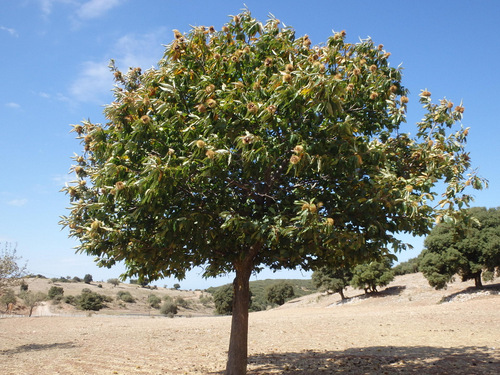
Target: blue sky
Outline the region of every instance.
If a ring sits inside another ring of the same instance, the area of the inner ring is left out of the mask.
[[[107,67],[112,57],[121,71],[138,65],[144,69],[154,66],[163,54],[162,44],[168,44],[173,38],[172,29],[188,32],[191,26],[212,25],[218,30],[228,19],[228,15],[238,13],[245,3],[255,17],[264,22],[270,12],[287,25],[294,26],[297,36],[308,34],[314,44],[322,43],[335,31],[346,30],[349,42],[369,37],[392,53],[390,60],[393,66],[404,65],[404,85],[410,89],[409,124],[417,122],[422,116],[417,96],[421,89],[428,89],[435,100],[446,97],[456,103],[463,101],[465,108],[463,124],[470,127],[468,146],[474,165],[490,183],[489,189],[476,192],[474,206],[500,207],[499,169],[500,127],[498,122],[500,71],[497,67],[500,55],[499,1],[336,1],[240,1],[98,0],[20,0],[2,2],[0,13],[0,146],[0,242],[17,243],[18,254],[27,262],[29,271],[51,277],[93,275],[97,281],[119,276],[123,268],[99,269],[90,257],[73,252],[75,244],[58,225],[59,216],[65,214],[69,199],[59,191],[71,177],[68,173],[73,153],[79,153],[81,148],[69,126],[88,118],[94,122],[101,122],[103,106],[112,101],[112,76]],[[204,288],[230,282],[231,277],[203,280],[198,269],[179,284],[186,289]],[[306,273],[296,272],[263,272],[256,278],[283,277],[308,277]],[[422,248],[422,239],[404,238],[414,243],[416,249],[399,255],[400,261],[418,255]],[[166,280],[157,284],[171,286],[175,280]]]

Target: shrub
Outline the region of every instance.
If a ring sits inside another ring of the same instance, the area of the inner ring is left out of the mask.
[[[71,295],[64,297],[64,302],[71,305],[76,305],[76,297],[72,295]]]
[[[266,298],[270,303],[280,305],[284,305],[285,301],[289,299],[295,295],[293,286],[289,283],[285,282],[279,282],[267,288],[266,293]]]
[[[180,284],[176,283],[173,285],[173,288],[177,290],[180,289],[181,285],[180,287]]]
[[[177,305],[175,303],[168,301],[166,302],[164,302],[160,309],[160,313],[166,316],[173,317],[178,311]]]
[[[385,259],[379,262],[374,261],[370,263],[356,266],[353,270],[353,276],[351,282],[351,286],[360,289],[364,289],[365,293],[373,292],[377,292],[377,286],[385,286],[391,282],[394,278],[394,273],[391,269],[391,262],[389,259]]]
[[[76,276],[72,278],[73,282],[77,282],[78,283],[83,281],[82,279]]]
[[[213,297],[211,296],[203,295],[202,293],[199,298],[199,302],[204,306],[209,306],[213,301]]]
[[[7,309],[10,303],[15,304],[16,302],[16,297],[14,291],[10,289],[6,289],[4,294],[1,296],[0,297],[0,303],[1,305],[5,305]]]
[[[28,287],[29,288],[27,283],[23,280],[20,285],[20,290],[21,292],[25,292],[28,291]]]
[[[82,290],[82,294],[75,298],[75,305],[79,308],[83,310],[88,310],[97,311],[105,307],[105,302],[111,302],[111,298],[91,291],[86,288]]]
[[[147,301],[150,306],[150,307],[158,309],[159,307],[160,309],[161,298],[154,294],[150,294],[148,297]]]
[[[117,299],[118,299],[124,302],[131,303],[135,303],[136,301],[134,297],[132,296],[130,292],[126,291],[121,291],[117,293]]]
[[[64,289],[61,287],[53,286],[49,289],[48,294],[49,299],[53,300],[56,299],[61,300],[64,294]]]
[[[90,284],[93,280],[93,279],[92,275],[88,274],[86,274],[83,279],[83,280],[86,284]]]
[[[115,278],[111,278],[106,281],[115,287],[119,285],[120,283],[119,279]]]
[[[177,296],[175,299],[175,304],[183,308],[189,308],[190,305],[188,301],[183,298],[184,297]]]
[[[393,268],[394,274],[396,276],[415,273],[419,272],[419,259],[417,256],[416,258],[412,258],[407,261],[403,262],[399,264]]]

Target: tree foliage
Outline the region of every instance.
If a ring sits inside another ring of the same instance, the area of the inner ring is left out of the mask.
[[[379,261],[373,261],[369,263],[361,264],[354,267],[353,272],[352,279],[350,284],[355,288],[364,289],[366,293],[373,292],[377,292],[377,287],[387,286],[394,278],[394,273],[391,268],[391,261],[388,257]]]
[[[47,299],[47,295],[41,292],[35,292],[28,291],[20,293],[20,297],[28,308],[29,309],[29,313],[28,314],[31,318],[34,308]]]
[[[451,282],[455,274],[459,275],[463,282],[470,279],[475,280],[476,287],[481,287],[483,271],[493,272],[500,267],[500,208],[484,208],[476,207],[468,210],[470,217],[463,221],[456,223],[441,223],[434,228],[424,242],[425,248],[421,255],[420,268],[430,285],[438,289],[446,287],[447,283]]]
[[[344,292],[345,288],[350,285],[350,282],[352,278],[352,271],[351,267],[347,266],[341,266],[333,268],[328,267],[324,266],[313,272],[312,276],[312,280],[315,286],[321,291],[325,291],[328,293],[339,293],[342,299],[346,299]]]
[[[409,274],[415,273],[419,272],[419,267],[420,257],[416,257],[408,260],[409,261],[402,262],[395,266],[393,269],[395,276]]]
[[[266,300],[272,304],[282,305],[289,299],[295,296],[294,288],[289,282],[282,281],[268,287],[266,291]]]
[[[126,264],[126,276],[155,279],[167,277],[182,279],[191,267],[205,266],[205,277],[236,271],[233,325],[230,342],[228,372],[245,373],[249,282],[251,273],[265,267],[273,269],[338,265],[349,261],[362,262],[406,247],[393,234],[406,231],[419,235],[426,234],[435,219],[454,217],[454,209],[468,203],[471,197],[462,193],[467,184],[480,189],[482,182],[470,169],[470,159],[464,148],[468,129],[453,125],[462,118],[464,108],[445,99],[433,104],[429,90],[421,91],[420,99],[426,112],[413,137],[403,129],[409,94],[401,81],[401,69],[389,66],[389,53],[369,39],[349,44],[344,31],[333,34],[323,45],[314,47],[308,35],[296,37],[294,30],[273,18],[263,25],[246,10],[220,29],[195,27],[186,36],[177,31],[157,67],[144,71],[136,67],[123,74],[112,62],[110,66],[116,79],[115,100],[105,108],[107,124],[95,124],[89,121],[73,126],[84,151],[74,157],[76,180],[65,189],[71,200],[71,213],[61,223],[70,228],[70,235],[79,239],[79,251],[98,257],[98,265],[109,267],[121,260]],[[444,194],[438,199],[436,184],[444,181]]]
[[[8,285],[13,285],[22,281],[21,278],[26,275],[26,266],[18,263],[22,259],[16,255],[16,247],[11,244],[6,242],[0,249],[0,294]]]

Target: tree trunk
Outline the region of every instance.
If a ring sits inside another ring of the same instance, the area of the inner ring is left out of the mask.
[[[344,294],[343,289],[341,289],[338,291],[340,295],[342,300],[345,300],[346,299]]]
[[[478,288],[483,288],[483,286],[481,278],[481,272],[477,273],[476,273],[474,277],[475,283],[475,287]]]
[[[240,264],[236,269],[236,276],[233,282],[234,292],[231,332],[226,370],[226,375],[246,375],[248,351],[248,315],[250,295],[249,282],[252,268],[250,264]]]

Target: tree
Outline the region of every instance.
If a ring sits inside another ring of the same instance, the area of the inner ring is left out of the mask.
[[[476,288],[481,288],[483,271],[495,272],[500,266],[500,208],[483,208],[477,207],[468,209],[470,218],[461,222],[453,223],[442,223],[436,226],[427,237],[424,243],[425,248],[420,257],[420,268],[430,285],[438,289],[446,287],[447,283],[451,282],[455,274],[459,275],[463,281],[474,280]]]
[[[364,289],[365,293],[374,292],[374,293],[378,292],[377,287],[387,286],[394,278],[394,273],[391,269],[391,261],[388,257],[380,261],[373,261],[369,263],[357,265],[353,270],[351,285],[355,288]]]
[[[312,280],[316,288],[317,288],[321,291],[325,291],[328,293],[339,293],[343,301],[346,298],[344,294],[344,289],[348,287],[352,278],[352,274],[351,267],[347,266],[340,266],[335,268],[331,268],[324,266],[319,269],[314,271],[312,275]]]
[[[31,317],[33,312],[33,309],[37,306],[43,301],[47,300],[47,295],[41,292],[33,292],[27,291],[29,292],[24,292],[19,295],[29,309],[29,317]]]
[[[345,32],[334,33],[322,46],[314,47],[308,35],[296,37],[293,28],[281,26],[274,17],[262,25],[246,10],[217,31],[213,28],[194,27],[187,36],[176,31],[157,67],[144,71],[136,67],[123,74],[113,63],[109,64],[116,80],[115,100],[104,109],[107,124],[95,124],[89,121],[72,126],[83,146],[83,153],[74,156],[76,180],[64,189],[72,203],[71,212],[60,221],[80,243],[78,250],[97,257],[99,266],[109,267],[122,260],[127,268],[125,275],[154,280],[166,277],[184,278],[186,271],[198,266],[204,266],[206,278],[234,271],[234,299],[227,368],[227,374],[246,374],[250,275],[263,267],[295,269],[363,262],[407,247],[393,235],[400,232],[426,235],[435,219],[455,218],[455,209],[467,204],[471,198],[463,192],[467,184],[479,189],[484,182],[470,170],[470,159],[464,148],[468,130],[454,124],[461,119],[464,108],[445,100],[433,104],[429,90],[419,94],[426,114],[411,137],[403,128],[408,100],[400,69],[389,66],[389,53],[369,39],[354,44],[346,42]],[[445,188],[437,204],[431,201],[438,196],[437,186]]]
[[[4,292],[4,294],[0,296],[0,304],[5,305],[6,307],[7,310],[10,303],[15,304],[17,299],[16,298],[14,291],[11,289],[6,289]]]
[[[3,247],[0,250],[0,293],[2,293],[5,288],[10,285],[13,285],[22,281],[21,279],[26,273],[26,265],[19,265],[18,262],[22,259],[16,255],[16,247],[9,243],[5,243]]]
[[[291,298],[295,295],[293,286],[287,282],[279,282],[267,288],[266,293],[266,298],[270,303],[280,305],[284,305],[285,301]]]
[[[91,274],[86,274],[83,279],[84,283],[89,284],[93,281],[93,278]]]
[[[180,288],[181,287],[179,283],[175,283],[173,286],[174,289],[179,290]]]
[[[64,289],[61,287],[53,286],[49,289],[48,294],[48,298],[52,300],[55,299],[62,299],[64,295]]]
[[[216,289],[213,295],[214,302],[217,314],[224,315],[231,315],[233,308],[234,292],[232,284],[228,284],[223,286]]]
[[[395,276],[409,274],[415,273],[419,272],[419,267],[420,257],[416,257],[408,260],[404,262],[402,262],[393,268],[393,269]]]

